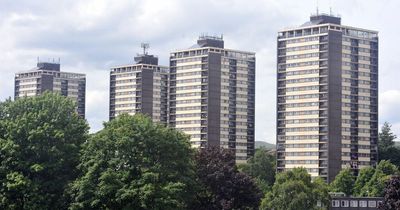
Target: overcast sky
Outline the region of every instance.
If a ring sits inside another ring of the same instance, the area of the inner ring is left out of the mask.
[[[102,122],[108,119],[109,68],[114,65],[133,63],[133,57],[140,51],[140,42],[147,42],[151,44],[150,53],[159,56],[160,64],[168,65],[169,51],[186,48],[194,44],[201,33],[223,34],[226,48],[257,52],[256,80],[256,139],[275,143],[276,43],[277,31],[288,26],[297,26],[307,21],[311,13],[316,13],[317,0],[200,0],[86,0],[82,1],[62,0],[0,0],[0,100],[13,96],[13,81],[15,72],[28,70],[36,66],[37,57],[44,61],[61,58],[61,71],[87,73],[86,115],[92,132],[102,128]],[[342,24],[369,29],[378,30],[380,38],[379,79],[379,115],[380,125],[385,121],[392,123],[395,133],[400,134],[400,85],[399,81],[400,71],[400,39],[399,16],[400,0],[318,0],[319,12],[329,12],[331,6],[333,14],[339,14],[342,18]]]

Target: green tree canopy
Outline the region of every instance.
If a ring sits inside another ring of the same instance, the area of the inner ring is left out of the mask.
[[[386,160],[381,160],[383,161],[380,161],[376,168],[374,173],[370,180],[369,180],[361,190],[360,195],[363,196],[376,197],[380,197],[384,195],[383,192],[387,180],[389,180],[390,176],[393,175],[398,174],[398,168],[393,164]]]
[[[262,202],[260,209],[291,210],[307,209],[308,210],[318,209],[321,208],[317,206],[318,201],[319,201],[326,206],[330,203],[329,202],[328,185],[321,179],[317,179],[313,182],[311,181],[311,177],[308,173],[305,168],[294,168],[294,169],[277,174],[276,179],[271,192],[268,192]]]
[[[259,205],[262,194],[252,179],[244,173],[239,172],[236,166],[234,153],[230,150],[214,147],[210,147],[205,149],[201,149],[196,158],[196,165],[197,181],[200,185],[196,198],[189,209],[200,210],[241,209],[257,209]]]
[[[239,165],[240,169],[245,173],[249,175],[255,179],[257,184],[263,191],[265,193],[271,188],[275,180],[275,165],[276,160],[275,155],[271,154],[268,149],[262,148],[256,149],[255,155],[248,160],[246,164]]]
[[[365,193],[362,193],[362,189],[371,179],[375,172],[375,169],[372,167],[367,167],[360,169],[360,170],[359,174],[354,185],[353,191],[353,195],[357,196],[361,196]]]
[[[194,177],[193,152],[190,146],[188,135],[152,122],[150,118],[138,114],[134,116],[123,114],[104,125],[104,129],[92,136],[84,146],[79,167],[83,175],[73,183],[71,192],[73,200],[70,209],[155,209],[186,209],[188,202],[192,200],[193,196]]]
[[[346,169],[342,169],[336,176],[334,180],[330,185],[330,190],[333,192],[342,192],[346,194],[348,196],[352,195],[352,190],[353,192],[354,185],[356,178],[351,170],[352,169],[347,168]]]
[[[0,209],[65,209],[68,203],[67,198],[64,194],[67,187],[77,176],[76,166],[79,162],[79,152],[81,145],[87,138],[88,126],[85,120],[77,115],[73,101],[65,97],[52,93],[46,93],[40,96],[20,99],[13,101],[0,102]]]

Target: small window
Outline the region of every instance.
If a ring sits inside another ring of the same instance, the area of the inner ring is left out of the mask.
[[[340,201],[338,200],[332,200],[332,207],[340,207]]]
[[[368,207],[377,207],[377,205],[376,201],[368,201]]]
[[[347,200],[341,200],[341,207],[349,207],[349,201]]]
[[[358,207],[358,201],[356,200],[351,200],[350,203],[350,207]]]
[[[367,201],[363,200],[359,201],[359,207],[367,207]]]

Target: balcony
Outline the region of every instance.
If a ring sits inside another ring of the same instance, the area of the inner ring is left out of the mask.
[[[319,51],[324,51],[328,50],[328,45],[326,44],[321,44],[319,49],[321,50]]]
[[[320,144],[319,149],[320,150],[327,150],[328,148],[327,144]]]
[[[322,92],[327,92],[328,91],[328,87],[326,86],[320,86],[319,90],[320,94]]]
[[[328,120],[326,119],[320,119],[319,122],[320,127],[321,126],[328,125]]]
[[[320,80],[319,82],[323,84],[324,84],[328,83],[328,79],[325,77],[320,77],[319,81]],[[327,91],[327,87],[325,87],[326,89]]]
[[[320,152],[319,154],[319,158],[327,158],[328,156],[327,152]]]
[[[328,136],[324,135],[322,135],[319,137],[319,141],[322,142],[327,142],[328,140]]]
[[[327,100],[328,99],[328,95],[326,94],[320,94],[319,99],[322,100]]]

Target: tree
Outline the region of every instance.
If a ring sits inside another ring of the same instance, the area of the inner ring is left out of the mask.
[[[400,148],[396,147],[397,146],[394,146],[390,147],[385,150],[380,150],[379,153],[379,159],[382,160],[387,160],[389,161],[398,167],[400,167]]]
[[[382,127],[381,131],[379,134],[379,144],[378,144],[380,152],[381,151],[385,151],[390,148],[394,146],[394,139],[396,139],[396,135],[391,131],[391,125],[387,122],[386,121]]]
[[[358,196],[362,196],[362,189],[371,179],[375,172],[375,169],[372,167],[367,167],[360,169],[360,170],[359,174],[354,185],[353,191],[353,195]]]
[[[319,177],[318,177],[316,178],[315,178],[312,185],[313,185],[313,190],[312,194],[314,195],[318,203],[318,201],[325,207],[329,206],[330,201],[329,188],[328,183],[327,185],[326,181]],[[317,207],[316,209],[323,209],[325,208],[321,208]]]
[[[255,155],[248,160],[246,164],[239,165],[239,168],[245,173],[254,178],[258,186],[263,190],[264,194],[271,188],[274,182],[275,178],[275,160],[276,162],[275,156],[269,153],[269,151],[263,148],[261,148],[256,150]]]
[[[322,202],[323,205],[327,206],[329,203],[328,187],[324,180],[317,179],[313,182],[311,181],[311,177],[308,173],[305,168],[294,168],[294,169],[277,174],[276,179],[271,192],[268,192],[262,202],[260,209],[291,210],[306,209],[311,210],[321,208],[317,206],[318,201]]]
[[[338,175],[337,174],[334,180],[330,185],[330,188],[332,192],[342,192],[346,194],[348,196],[352,195],[354,184],[356,178],[351,170],[352,169],[347,168],[342,170],[341,170]]]
[[[82,176],[77,179],[73,184],[70,192],[73,200],[70,207],[72,209],[166,209],[187,209],[187,203],[193,199],[194,179],[193,150],[191,149],[188,136],[175,130],[153,122],[148,117],[137,114],[133,116],[124,114],[111,121],[104,124],[104,129],[95,134],[86,142],[82,151],[79,168],[82,172]]]
[[[391,130],[392,126],[387,122],[385,122],[382,127],[381,131],[379,134],[379,140],[378,149],[379,159],[384,160],[388,160],[394,164],[398,166],[400,166],[400,148],[396,147],[394,143],[395,138],[396,140],[396,136]]]
[[[396,135],[391,131],[391,125],[387,122],[386,121],[382,127],[380,134],[379,132],[378,152],[380,160],[388,160],[397,166],[400,166],[400,148],[396,147],[395,144],[394,140],[396,139]]]
[[[384,190],[384,201],[379,205],[379,209],[382,210],[395,210],[400,209],[400,177],[398,176],[392,176],[388,181]]]
[[[376,197],[382,197],[383,195],[383,191],[387,180],[389,180],[390,176],[398,173],[398,168],[393,164],[386,160],[381,160],[383,161],[380,161],[375,170],[375,172],[371,178],[365,185],[361,190],[360,194],[361,196]]]
[[[38,97],[22,98],[15,101],[8,100],[0,104],[0,209],[66,209],[68,201],[65,192],[68,186],[78,175],[76,168],[79,162],[79,153],[82,143],[87,139],[88,126],[85,120],[77,115],[73,101],[60,95],[52,93],[45,93]]]
[[[196,157],[196,167],[197,181],[200,185],[200,189],[197,194],[193,204],[190,209],[200,210],[241,209],[257,209],[259,205],[262,194],[252,179],[244,173],[239,172],[236,166],[234,153],[230,150],[217,148],[218,147],[210,147],[205,149],[200,150]]]

